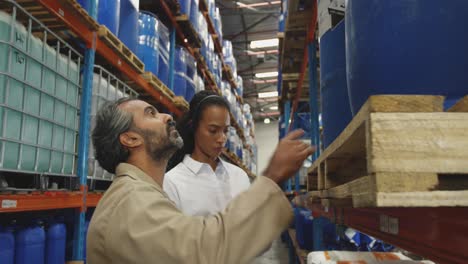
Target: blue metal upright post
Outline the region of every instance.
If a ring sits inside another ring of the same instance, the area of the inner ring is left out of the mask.
[[[290,101],[286,101],[284,105],[284,120],[286,132],[285,135],[289,132],[290,131],[288,131],[291,112],[291,103]],[[290,192],[292,191],[291,180],[292,179],[288,179],[286,183],[286,192]]]
[[[174,68],[175,60],[176,38],[176,30],[174,26],[173,26],[171,31],[170,34],[170,44],[169,63],[169,88],[172,90],[174,90],[174,72],[175,66]]]
[[[78,218],[75,222],[75,226],[73,250],[73,260],[80,261],[84,260],[84,249],[86,245],[84,241],[85,235],[86,198],[87,194],[88,154],[89,149],[91,104],[92,90],[93,70],[95,58],[95,37],[93,40],[92,47],[86,49],[85,54],[83,70],[83,85],[80,109],[80,119],[78,153],[78,159],[77,174],[79,178],[80,185],[80,189],[83,195],[83,204],[79,214]],[[89,8],[88,12],[95,20],[97,16],[97,0],[87,0]]]
[[[299,172],[296,172],[294,179],[295,186],[295,190],[296,194],[299,194],[300,190],[300,176]],[[299,117],[298,113],[295,113],[294,120],[295,120],[293,124],[293,129],[300,127],[299,124]]]
[[[317,76],[317,71],[316,48],[316,43],[317,42],[313,41],[308,44],[309,76],[309,102],[311,113],[311,143],[317,148],[313,156],[313,162],[319,157],[320,153],[320,137],[319,118],[318,99]]]

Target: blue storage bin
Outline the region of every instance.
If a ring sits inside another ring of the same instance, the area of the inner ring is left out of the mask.
[[[142,61],[145,65],[146,71],[152,72],[156,76],[158,76],[160,58],[159,60],[160,53],[158,28],[158,24],[160,23],[155,15],[149,12],[140,12],[138,22],[138,36],[137,55]]]
[[[54,223],[48,228],[47,232],[46,253],[46,264],[61,264],[65,263],[65,257],[66,235],[66,228],[65,224],[61,223]]]
[[[0,227],[0,259],[3,264],[14,264],[15,244],[15,238],[13,233],[13,229],[8,227]]]
[[[322,37],[320,43],[320,80],[322,100],[323,130],[323,143],[325,148],[332,143],[335,139],[344,129],[352,119],[351,107],[349,101],[346,76],[345,30],[345,25],[343,20],[336,27],[326,32]]]
[[[15,248],[15,264],[44,264],[45,256],[45,232],[43,228],[37,225],[33,225],[25,228],[20,229],[16,235]]]
[[[455,99],[467,94],[468,75],[465,71],[468,67],[468,36],[466,32],[466,15],[468,11],[468,0],[454,0],[441,2],[440,0],[393,0],[389,1],[373,0],[349,0],[346,9],[346,38],[347,80],[353,114],[356,114],[370,95],[379,94],[425,94],[444,95],[449,98],[449,102],[453,103]],[[446,109],[451,105],[445,104]]]
[[[138,37],[138,21],[139,13],[138,15],[139,7],[139,0],[120,0],[120,9],[119,28],[119,32],[118,36],[122,41],[132,52],[136,53],[137,49]]]

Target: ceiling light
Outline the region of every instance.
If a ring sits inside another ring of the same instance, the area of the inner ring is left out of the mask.
[[[269,72],[257,73],[256,72],[255,77],[259,78],[263,78],[276,77],[278,76],[278,72],[276,71],[274,72]]]
[[[258,97],[261,98],[277,97],[278,97],[278,92],[276,91],[272,91],[274,92],[266,92],[258,93]]]
[[[269,79],[267,80],[253,80],[253,83],[256,84],[264,84],[273,83],[277,83],[278,81],[278,79]]]
[[[240,8],[251,8],[256,7],[267,6],[281,4],[281,1],[272,1],[264,2],[249,4],[245,4],[238,1],[236,3],[239,7]]]
[[[271,105],[270,110],[278,110],[278,106],[272,106]]]
[[[247,50],[247,55],[252,56],[264,55],[269,54],[277,54],[280,52],[276,49],[272,50],[256,51]]]
[[[264,121],[265,124],[270,124],[270,119],[269,118],[265,118]]]
[[[279,42],[279,39],[277,38],[273,38],[275,39],[268,39],[252,41],[250,43],[250,48],[254,49],[259,48],[273,47],[278,46]]]

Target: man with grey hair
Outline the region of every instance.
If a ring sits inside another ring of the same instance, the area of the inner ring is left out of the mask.
[[[89,227],[87,245],[88,263],[201,263],[205,264],[216,263],[230,264],[248,263],[272,242],[288,225],[292,218],[292,212],[290,204],[277,184],[294,175],[308,156],[315,150],[298,139],[304,131],[295,131],[286,136],[278,145],[263,176],[258,177],[249,189],[234,199],[223,212],[205,217],[184,215],[167,196],[161,188],[168,160],[177,149],[182,147],[183,143],[175,127],[171,116],[157,112],[156,108],[141,100],[126,98],[104,105],[98,113],[95,128],[92,136],[96,151],[96,158],[103,168],[117,176],[97,206]]]

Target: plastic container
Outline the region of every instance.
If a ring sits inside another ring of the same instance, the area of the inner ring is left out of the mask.
[[[320,43],[320,80],[322,100],[323,136],[323,142],[325,148],[332,143],[335,139],[344,129],[352,119],[351,106],[350,108],[348,93],[346,77],[345,31],[345,25],[343,20],[334,28],[326,32],[322,37]]]
[[[178,0],[178,1],[180,5],[180,13],[185,15],[190,16],[191,12],[192,1],[190,0]]]
[[[197,72],[197,66],[195,60],[195,58],[189,54],[187,54],[186,58],[187,72],[186,70],[187,76],[187,78],[191,80],[195,80],[195,76]]]
[[[0,259],[2,263],[3,264],[13,264],[14,262],[15,246],[15,239],[12,228],[4,227],[0,227]]]
[[[52,47],[45,45],[38,39],[28,33],[24,26],[12,20],[10,15],[0,12],[0,39],[5,43],[0,43],[0,57],[7,58],[0,63],[0,133],[4,139],[0,140],[1,153],[7,153],[7,155],[0,154],[0,167],[5,169],[35,172],[47,172],[72,175],[74,171],[76,135],[78,127],[77,107],[79,100],[79,65],[72,59],[56,52]],[[14,37],[10,42],[11,30],[15,31]],[[67,51],[66,45],[61,43],[62,50]]]
[[[159,54],[158,77],[164,84],[168,86],[169,84],[169,49],[170,45],[169,36],[169,31],[165,25],[159,21],[158,25],[159,39]]]
[[[43,228],[37,225],[33,225],[19,230],[16,235],[15,248],[15,264],[44,264],[45,258],[45,245],[46,237],[45,232]]]
[[[159,22],[157,26],[157,30],[159,34],[159,48],[161,53],[165,52],[166,53],[168,54],[170,49],[170,45],[169,32],[168,28],[158,19]]]
[[[137,55],[142,61],[145,65],[145,70],[151,72],[156,76],[158,76],[160,51],[159,50],[159,42],[158,26],[160,22],[158,21],[156,16],[149,12],[140,12],[138,22],[138,36]]]
[[[390,1],[370,0],[349,0],[346,7],[346,38],[347,80],[353,114],[357,113],[360,108],[370,95],[377,94],[423,94],[444,95],[448,97],[449,103],[444,106],[448,108],[455,98],[459,98],[467,93],[468,76],[465,70],[468,66],[468,36],[466,32],[466,15],[468,11],[468,0],[457,0],[447,1],[442,4],[437,0],[394,0]],[[381,19],[384,17],[392,19]]]
[[[46,245],[45,264],[61,264],[65,263],[65,256],[66,234],[66,228],[65,224],[61,223],[55,223],[48,227],[46,238],[47,236]]]
[[[313,222],[314,220],[310,211],[304,209],[298,208],[294,209],[295,216],[296,238],[299,245],[302,249],[305,249],[310,251],[313,250]]]
[[[186,74],[187,70],[187,56],[189,56],[187,52],[184,47],[178,46],[177,45],[175,52],[175,63],[174,68],[175,72],[178,72]]]
[[[187,81],[185,73],[177,72],[176,72],[174,76],[174,85],[172,90],[176,96],[181,96],[185,97],[186,95],[187,85]]]
[[[136,53],[137,49],[138,37],[138,32],[139,13],[138,15],[139,7],[139,0],[120,0],[120,9],[119,28],[119,32],[118,36],[122,41],[132,52]]]
[[[187,102],[190,102],[192,99],[194,97],[196,88],[195,87],[195,83],[191,80],[187,79],[186,82],[186,92],[185,96],[184,96]]]
[[[91,130],[94,129],[96,116],[97,111],[107,102],[116,100],[125,96],[136,97],[138,94],[116,77],[100,66],[94,66],[93,83],[93,93],[91,105]],[[100,166],[95,158],[94,148],[93,144],[90,144],[88,158],[88,177],[96,179],[113,179],[114,175],[106,171]]]
[[[200,12],[199,9],[199,0],[191,0],[190,17],[189,19],[193,26],[195,30],[197,30],[198,33],[200,29],[199,20],[198,20]]]
[[[158,75],[157,75],[160,80],[167,86],[169,85],[169,57],[168,53],[161,51],[159,59],[159,64]]]
[[[117,36],[119,31],[120,15],[120,0],[101,0],[97,1],[98,5],[97,10],[97,15],[99,24],[103,24],[113,33]],[[77,0],[83,7],[85,9],[89,12],[90,8],[87,4],[87,0]]]

